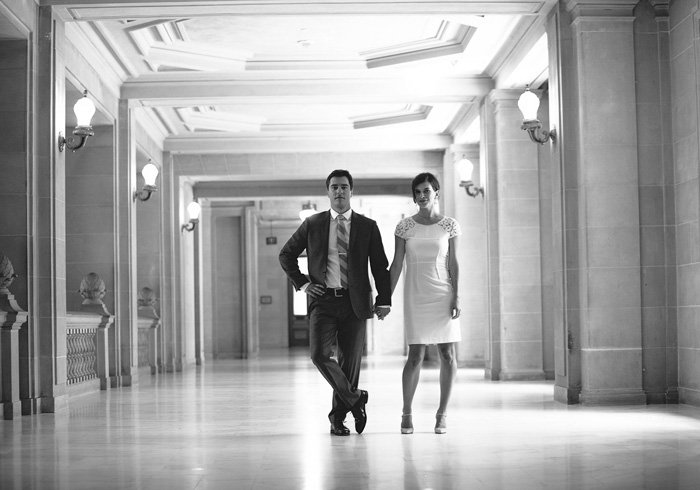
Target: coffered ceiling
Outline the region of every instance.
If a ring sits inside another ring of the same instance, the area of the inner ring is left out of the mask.
[[[130,99],[140,121],[162,137],[164,149],[175,152],[248,152],[252,151],[381,149],[423,150],[447,148],[450,144],[479,140],[478,131],[473,131],[481,98],[494,88],[521,87],[546,80],[546,44],[543,40],[543,17],[553,5],[554,1],[488,2],[462,1],[300,1],[286,0],[94,1],[44,0],[41,5],[54,5],[59,16],[68,21],[66,32],[73,45],[90,47],[82,52],[121,98]]]

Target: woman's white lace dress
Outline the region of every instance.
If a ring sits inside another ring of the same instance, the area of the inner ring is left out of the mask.
[[[458,222],[452,218],[444,217],[437,223],[430,225],[419,224],[411,217],[402,220],[397,224],[395,235],[405,240],[405,256],[404,309],[406,340],[408,344],[435,344],[461,341],[459,320],[452,320],[451,302],[452,298],[452,287],[449,272],[449,238],[462,234]]]

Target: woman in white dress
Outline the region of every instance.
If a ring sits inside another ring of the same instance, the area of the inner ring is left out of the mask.
[[[457,370],[455,343],[461,340],[461,336],[458,318],[460,314],[458,291],[458,264],[456,253],[460,227],[456,220],[439,214],[438,203],[440,185],[435,176],[429,173],[420,173],[412,182],[413,198],[418,207],[418,213],[399,222],[395,231],[395,254],[390,270],[392,294],[398,282],[405,260],[406,268],[404,303],[404,316],[406,339],[409,346],[408,358],[403,370],[402,380],[403,392],[403,407],[401,430],[403,434],[413,434],[412,413],[412,403],[419,379],[426,348],[430,344],[437,344],[440,360],[440,399],[436,417],[435,434],[446,434],[446,417],[447,407]]]

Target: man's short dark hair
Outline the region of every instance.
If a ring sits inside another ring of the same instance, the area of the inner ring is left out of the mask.
[[[326,180],[326,187],[328,191],[330,182],[333,177],[346,177],[349,182],[350,189],[353,190],[353,179],[349,171],[342,169],[336,169],[330,173]]]
[[[437,178],[431,173],[425,172],[417,175],[413,180],[411,184],[411,192],[414,202],[416,201],[415,196],[415,191],[418,186],[426,181],[430,184],[434,191],[438,192],[440,188],[440,184]]]

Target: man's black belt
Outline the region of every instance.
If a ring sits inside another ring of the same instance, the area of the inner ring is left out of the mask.
[[[331,296],[340,297],[346,296],[348,294],[348,290],[343,288],[326,288],[326,294]]]

